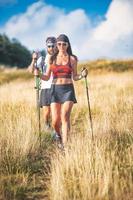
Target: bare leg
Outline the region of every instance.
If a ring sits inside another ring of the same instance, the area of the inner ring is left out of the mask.
[[[44,123],[47,125],[49,125],[50,117],[50,106],[43,106],[43,115]]]
[[[61,124],[61,115],[60,117],[61,113],[61,104],[57,103],[51,103],[51,107],[52,121],[52,126],[53,128],[56,132],[57,133],[60,135],[61,134],[60,130]]]
[[[68,136],[68,134],[70,130],[70,116],[73,105],[73,102],[69,101],[65,102],[62,106],[61,111],[61,115],[62,129],[62,141],[64,145],[66,144]]]

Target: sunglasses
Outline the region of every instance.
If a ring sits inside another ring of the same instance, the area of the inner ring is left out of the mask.
[[[67,46],[67,43],[64,42],[60,43],[60,42],[56,44],[59,46],[65,46],[63,47]]]
[[[54,48],[54,45],[48,45],[47,48]]]

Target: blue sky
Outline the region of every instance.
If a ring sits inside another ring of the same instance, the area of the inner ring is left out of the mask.
[[[111,1],[112,0],[45,0],[46,3],[50,4],[63,9],[67,12],[69,12],[75,9],[80,8],[84,9],[87,15],[89,15],[92,19],[97,16],[101,16],[102,18],[106,12]],[[3,25],[9,18],[15,14],[17,14],[25,12],[28,6],[38,1],[36,0],[0,0],[0,10],[1,16],[0,25]]]
[[[88,15],[93,18],[95,16],[104,16],[105,12],[106,12],[111,1],[112,0],[57,0],[45,0],[46,3],[50,4],[63,9],[67,12],[69,12],[75,9],[80,8],[84,9],[87,15]],[[9,18],[15,14],[17,14],[22,13],[26,11],[27,7],[33,3],[37,2],[37,0],[0,0],[0,12],[2,17],[0,19],[0,25],[4,24]]]
[[[31,0],[0,0],[0,12],[2,17],[0,19],[0,33],[5,33],[8,37],[13,38],[17,38],[20,42],[26,46],[31,50],[38,48],[42,49],[46,46],[44,46],[46,37],[50,35],[58,36],[60,33],[64,33],[68,35],[72,44],[73,50],[78,57],[82,60],[89,59],[106,58],[129,58],[133,57],[133,16],[132,12],[133,8],[133,1],[129,0],[57,0],[37,0],[39,1]]]

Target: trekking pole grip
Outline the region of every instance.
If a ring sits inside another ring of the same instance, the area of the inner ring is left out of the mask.
[[[87,67],[82,67],[81,71],[81,75],[82,73],[86,68]],[[88,74],[87,72],[86,76],[81,76],[84,77],[86,79],[87,78],[87,74]]]

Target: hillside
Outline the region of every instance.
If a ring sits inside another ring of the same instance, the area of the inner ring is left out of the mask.
[[[97,71],[98,73],[101,72],[106,71],[110,71],[121,72],[129,70],[133,70],[133,60],[95,60],[97,61],[84,62],[79,64],[79,68],[85,67],[87,68],[91,71]]]
[[[94,73],[96,74],[110,72],[117,72],[132,71],[133,69],[133,60],[114,60],[97,60],[97,61],[79,62],[78,67],[78,71],[79,71],[84,67],[86,67],[88,69],[89,73]],[[26,80],[33,78],[33,77],[31,74],[30,75],[26,69],[13,68],[5,67],[1,65],[0,68],[0,85],[4,83],[9,83],[9,82],[17,79]]]

